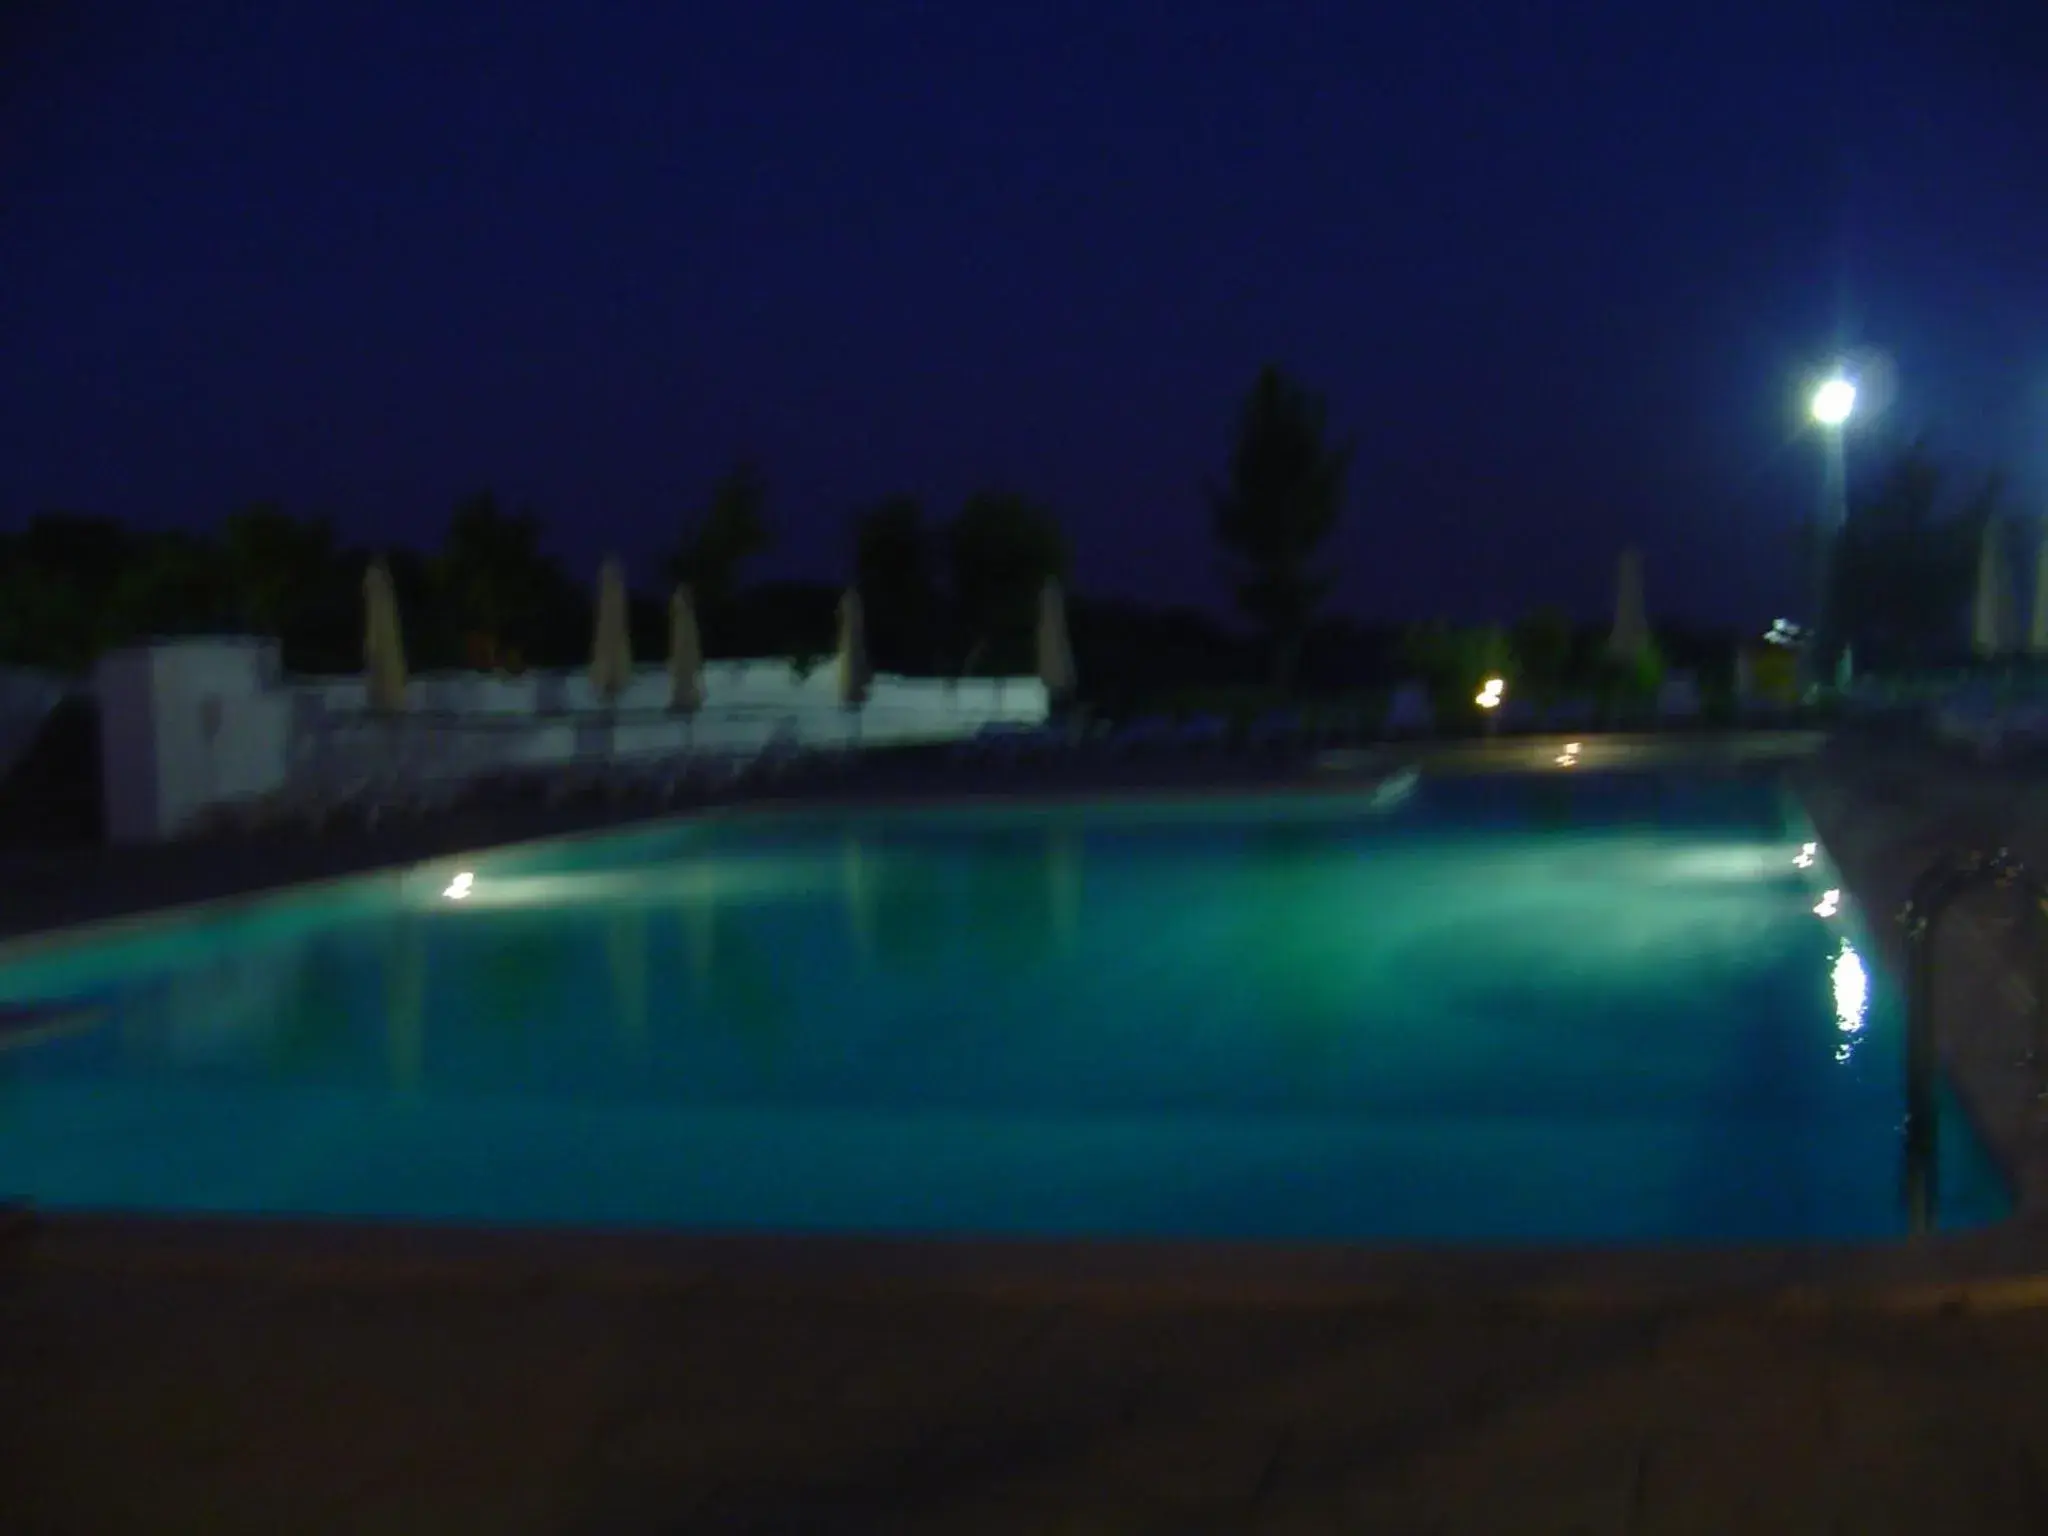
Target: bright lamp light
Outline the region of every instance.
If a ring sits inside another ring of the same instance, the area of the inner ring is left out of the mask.
[[[1855,385],[1845,378],[1835,377],[1820,385],[1813,395],[1810,407],[1813,419],[1824,426],[1839,427],[1849,418],[1855,407],[1857,393]]]

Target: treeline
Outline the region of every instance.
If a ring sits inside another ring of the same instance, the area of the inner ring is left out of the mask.
[[[1935,453],[1924,441],[1915,441],[1886,463],[1850,501],[1847,520],[1833,548],[1832,578],[1837,622],[1862,668],[1888,670],[1951,664],[1970,659],[1969,614],[1986,554],[1993,556],[1992,579],[2006,614],[2028,614],[2035,595],[2033,577],[2041,533],[2038,519],[2019,514],[2010,506],[2006,478],[1999,472],[1972,471]],[[2008,645],[2021,638],[2009,632]]]
[[[455,507],[432,547],[373,551],[348,545],[333,524],[268,502],[229,515],[213,533],[147,533],[95,516],[48,514],[0,540],[0,660],[76,671],[106,650],[145,637],[237,630],[279,637],[290,668],[333,671],[358,664],[361,576],[373,553],[388,559],[415,665],[506,667],[573,664],[588,644],[591,595],[547,549],[541,520],[532,510],[505,510],[486,492]],[[948,515],[934,516],[913,497],[891,497],[852,516],[850,569],[831,584],[749,582],[752,565],[774,542],[766,482],[755,466],[738,465],[683,522],[656,582],[690,586],[709,655],[821,655],[831,644],[836,589],[850,579],[865,595],[872,656],[882,668],[943,676],[1028,671],[1038,596],[1046,581],[1067,578],[1071,550],[1062,524],[1044,504],[1005,489],[976,493]],[[1268,678],[1285,686],[1293,682],[1330,579],[1321,554],[1342,507],[1351,450],[1328,443],[1322,400],[1268,367],[1247,395],[1226,477],[1212,494],[1213,523]],[[636,644],[659,651],[665,589],[644,591],[634,616]],[[1184,614],[1167,626],[1206,628],[1188,655],[1206,657],[1225,647],[1221,627]],[[1141,619],[1130,626],[1133,645],[1149,627]]]
[[[346,671],[360,665],[363,573],[373,557],[386,561],[399,597],[408,652],[418,667],[526,668],[574,665],[589,655],[594,591],[548,549],[543,520],[532,510],[508,510],[486,491],[459,502],[431,545],[372,550],[345,542],[331,521],[263,503],[230,514],[212,532],[149,532],[104,517],[59,513],[39,516],[17,533],[0,533],[0,662],[77,672],[107,650],[147,638],[238,632],[277,637],[293,671]],[[911,498],[892,498],[855,516],[848,576],[867,594],[871,649],[880,665],[906,671],[966,674],[1029,668],[1035,600],[1046,579],[1065,579],[1070,561],[1064,531],[1046,509],[1020,496],[994,492],[972,496],[949,520],[931,521]],[[832,648],[839,582],[750,582],[750,566],[773,545],[763,480],[744,465],[720,481],[634,597],[635,649],[655,657],[665,644],[667,593],[678,582],[691,586],[708,652],[715,656],[818,656]]]
[[[78,672],[104,651],[144,638],[227,632],[278,636],[292,671],[345,673],[361,666],[363,573],[374,552],[347,544],[328,521],[261,504],[230,515],[210,534],[141,532],[106,518],[54,513],[0,538],[0,663]],[[879,667],[926,676],[1030,671],[1036,596],[1043,579],[1067,574],[1066,536],[1048,510],[1017,496],[993,493],[970,498],[951,519],[932,519],[909,497],[880,502],[852,519],[850,567],[865,595],[870,646]],[[433,545],[383,550],[400,597],[409,656],[418,669],[568,667],[588,661],[595,589],[548,552],[541,518],[479,493],[453,508]],[[1553,610],[1501,629],[1373,623],[1333,615],[1300,625],[1291,663],[1296,691],[1324,695],[1377,689],[1419,675],[1453,697],[1476,669],[1510,669],[1538,688],[1562,687],[1596,672],[1604,623],[1577,623]],[[1203,610],[1098,597],[1083,591],[1069,594],[1069,625],[1090,702],[1111,709],[1176,703],[1197,709],[1265,698],[1273,689],[1271,649],[1263,636]],[[720,482],[655,575],[692,584],[710,656],[787,656],[804,666],[832,650],[839,582],[748,580],[749,565],[773,545],[761,477],[743,468]],[[658,659],[666,649],[666,587],[642,584],[632,608],[635,654]],[[1664,629],[1659,638],[1676,664],[1724,665],[1729,635]]]
[[[389,562],[415,667],[562,667],[588,659],[594,591],[550,550],[541,515],[480,493],[461,501],[423,543],[375,551],[350,543],[332,522],[267,502],[230,514],[211,532],[146,532],[103,517],[53,512],[0,537],[0,663],[78,672],[107,650],[147,637],[236,632],[277,636],[293,671],[351,671],[361,664],[362,574],[373,553]],[[1196,609],[1162,610],[1070,592],[1070,624],[1086,697],[1099,704],[1211,692],[1344,692],[1423,675],[1453,698],[1481,673],[1498,670],[1541,692],[1598,681],[1603,630],[1547,611],[1498,628],[1371,625],[1322,613],[1331,582],[1326,541],[1346,507],[1352,446],[1331,440],[1321,399],[1269,367],[1247,392],[1224,474],[1210,493],[1211,528],[1233,583],[1242,629]],[[1069,576],[1069,538],[1052,508],[1011,490],[987,490],[942,513],[902,495],[856,510],[848,520],[845,569],[822,581],[760,581],[753,574],[776,538],[768,484],[757,466],[739,464],[686,513],[657,568],[640,570],[632,620],[637,654],[662,655],[669,586],[690,585],[711,657],[786,655],[802,664],[830,653],[838,591],[851,580],[864,592],[871,653],[880,668],[919,675],[966,676],[1030,671],[1036,599],[1044,581]],[[1987,537],[2010,541],[2015,561],[2029,533],[2003,511],[1998,480],[1967,477],[1915,444],[1850,500],[1848,524],[1833,546],[1839,619],[1865,664],[1914,665],[1961,655],[1974,570]],[[1729,670],[1735,634],[1656,626],[1661,657],[1713,681]]]

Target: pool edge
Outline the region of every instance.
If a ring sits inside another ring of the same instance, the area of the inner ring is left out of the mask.
[[[1578,1249],[1442,1249],[1363,1246],[661,1233],[570,1229],[542,1230],[250,1217],[77,1216],[30,1215],[3,1245],[43,1267],[183,1278],[231,1273],[364,1288],[427,1285],[515,1292],[546,1288],[857,1300],[952,1295],[1054,1304],[1431,1307],[1481,1304],[1540,1310],[1717,1305],[1790,1312],[1860,1309],[1883,1311],[2011,1310],[2048,1305],[2048,1235],[2013,1225],[1917,1242],[1825,1247]]]
[[[2026,1075],[2034,1001],[2031,989],[1966,902],[1943,922],[1944,941],[1935,972],[1934,1030],[1941,1074],[2008,1184],[2013,1209],[1989,1232],[2048,1232],[2048,1101]],[[1864,919],[1864,929],[1886,969],[1901,982],[1906,974],[1906,943],[1896,915],[1919,875],[1938,855],[1961,850],[1936,818],[1904,816],[1854,787],[1843,773],[1816,773],[1809,767],[1791,786],[1848,898]]]

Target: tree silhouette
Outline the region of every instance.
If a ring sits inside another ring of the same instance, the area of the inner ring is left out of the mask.
[[[342,670],[353,671],[362,668],[365,618],[363,580],[372,559],[380,560],[388,569],[402,618],[404,648],[409,665],[421,671],[463,664],[466,660],[461,631],[451,608],[447,571],[440,554],[429,555],[404,545],[349,552],[344,561],[348,651],[340,658]]]
[[[56,512],[35,516],[19,534],[0,537],[0,660],[70,672],[87,667],[102,650],[127,638],[114,602],[117,586],[135,557],[136,536],[117,520],[77,513]]]
[[[1064,531],[1049,510],[1021,496],[1005,492],[981,492],[969,498],[947,531],[956,618],[968,644],[962,672],[974,672],[978,666],[997,672],[1030,669],[1039,595],[1047,579],[1064,579],[1071,559]]]
[[[253,504],[225,518],[221,532],[222,553],[235,612],[251,632],[281,638],[309,607],[318,606],[338,584],[339,559],[334,530],[327,520],[295,518],[273,500]]]
[[[167,532],[134,541],[109,597],[111,643],[163,636],[187,635],[225,626],[234,608],[233,590],[217,544],[205,536],[179,532]]]
[[[2002,480],[1991,475],[1963,495],[1958,506],[1950,492],[1956,475],[1933,455],[1924,442],[1915,442],[1902,452],[1868,494],[1853,499],[1834,549],[1834,594],[1841,629],[1868,664],[1901,665],[1939,659],[1960,649],[1960,617],[1972,597],[1979,547],[1987,527],[2001,517]]]
[[[1270,365],[1262,371],[1244,403],[1228,483],[1212,496],[1215,531],[1229,558],[1239,607],[1262,631],[1270,649],[1274,681],[1281,688],[1291,687],[1308,624],[1330,585],[1315,563],[1341,509],[1351,450],[1327,445],[1324,403]]]
[[[911,496],[895,496],[874,505],[859,515],[855,523],[855,564],[857,584],[863,596],[871,651],[878,665],[892,671],[916,671],[928,665],[938,614],[938,594],[933,571],[932,537],[919,502]]]
[[[466,638],[474,664],[495,667],[511,653],[530,651],[547,611],[565,601],[569,582],[559,563],[542,550],[543,525],[532,511],[509,513],[500,509],[493,494],[485,490],[460,502],[453,512],[435,564],[435,580],[452,608],[452,619]]]
[[[99,622],[93,605],[66,576],[40,557],[32,535],[44,518],[38,518],[21,534],[0,534],[0,662],[73,671],[87,664],[100,646]]]
[[[717,626],[736,596],[741,566],[770,547],[773,540],[765,517],[766,485],[756,466],[744,461],[717,481],[707,506],[690,520],[669,562],[670,578],[691,586],[701,619],[708,628]]]
[[[0,660],[73,672],[87,667],[104,651],[155,635],[186,635],[222,626],[232,618],[231,594],[216,542],[202,534],[138,532],[113,519],[72,513],[38,515],[18,536],[0,536]]]
[[[1515,625],[1512,634],[1512,646],[1525,686],[1544,696],[1555,693],[1564,683],[1571,664],[1575,630],[1570,616],[1558,608],[1541,608],[1527,615]]]

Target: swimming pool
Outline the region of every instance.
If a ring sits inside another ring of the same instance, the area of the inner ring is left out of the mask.
[[[1476,1243],[1632,1243],[1863,1239],[1901,1233],[1902,1010],[1848,912],[1832,912],[1801,856],[1805,827],[1771,774],[1746,773],[1508,774],[1424,779],[1409,792],[757,814],[503,852],[32,953],[0,967],[0,999],[79,1009],[72,1021],[0,1049],[0,1194],[60,1209],[267,1213],[689,1229]],[[2004,1185],[1958,1112],[1942,1116],[1939,1211],[1947,1226],[1982,1225],[2006,1213]]]

